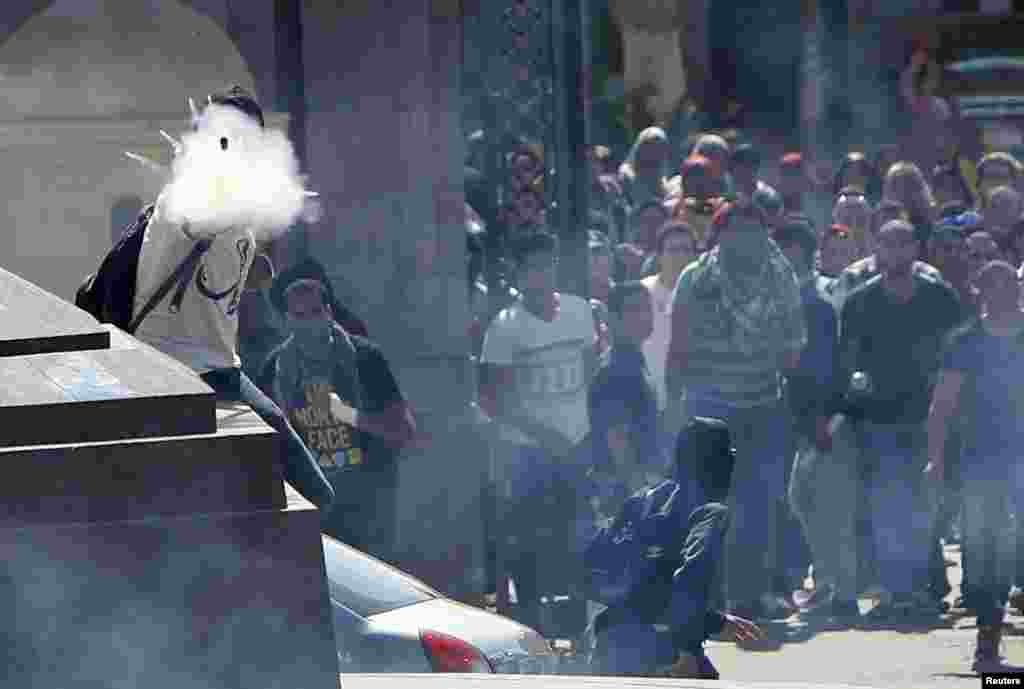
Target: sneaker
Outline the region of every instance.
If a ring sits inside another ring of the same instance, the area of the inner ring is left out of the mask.
[[[698,657],[698,662],[700,669],[700,674],[698,679],[714,680],[718,680],[720,677],[719,673],[713,664],[711,660],[705,653],[701,653]]]
[[[952,609],[957,610],[961,610],[967,612],[971,610],[967,597],[963,594],[959,594],[953,602]]]
[[[857,620],[860,616],[860,612],[858,604],[856,600],[841,600],[833,599],[831,606],[831,616],[834,620],[844,622],[849,622]]]
[[[826,583],[809,592],[800,591],[794,592],[794,601],[802,613],[810,613],[830,604],[834,596],[834,588]]]
[[[684,651],[679,651],[676,661],[670,666],[660,668],[653,673],[659,677],[688,679],[715,680],[719,679],[719,673],[705,653],[695,654]]]
[[[913,598],[910,594],[889,595],[883,594],[878,604],[866,613],[862,618],[868,622],[883,622],[906,621],[917,606]]]
[[[1001,626],[993,625],[989,626],[979,626],[977,632],[977,639],[972,670],[977,673],[990,672],[998,672],[1005,669],[1005,663],[1000,653],[1000,649],[1003,631]]]
[[[701,679],[700,672],[701,672],[700,663],[698,657],[691,653],[683,651],[678,651],[676,661],[670,666],[661,668],[654,673],[658,676],[669,678]]]
[[[1011,590],[1008,598],[1010,606],[1016,609],[1019,613],[1024,614],[1024,589],[1015,585]]]

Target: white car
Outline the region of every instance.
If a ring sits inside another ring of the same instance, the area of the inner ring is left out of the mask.
[[[414,577],[328,536],[323,536],[324,555],[341,673],[420,673],[441,672],[474,673],[549,674],[558,670],[558,659],[547,642],[535,631],[507,618],[447,598]]]

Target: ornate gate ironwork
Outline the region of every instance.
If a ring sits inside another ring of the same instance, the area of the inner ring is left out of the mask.
[[[584,62],[583,0],[464,0],[465,32],[463,83],[467,119],[483,128],[487,153],[483,172],[490,184],[490,212],[482,211],[488,224],[488,286],[496,293],[501,280],[501,261],[508,232],[503,210],[509,206],[516,191],[510,184],[510,155],[523,144],[533,144],[532,149],[541,152],[542,163],[536,188],[543,191],[547,227],[562,238],[562,287],[577,294],[586,295],[586,166],[583,148],[587,137],[583,102]]]

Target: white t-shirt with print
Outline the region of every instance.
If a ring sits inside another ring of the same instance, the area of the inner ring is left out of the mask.
[[[659,411],[664,411],[667,405],[667,393],[665,379],[666,363],[671,334],[672,294],[675,287],[667,288],[661,282],[658,275],[652,275],[642,280],[651,297],[653,316],[653,327],[652,334],[641,346],[647,366],[653,380]]]
[[[190,277],[179,308],[175,309],[172,303],[178,288],[174,287],[144,319],[134,336],[187,365],[200,374],[216,369],[241,366],[237,351],[238,331],[238,309],[244,286],[256,252],[255,237],[247,228],[220,234],[202,257]],[[179,225],[168,222],[158,200],[143,239],[138,268],[133,313],[137,313],[192,250],[195,240],[185,235]]]
[[[562,293],[560,297],[560,306],[554,321],[548,322],[532,314],[519,302],[502,310],[486,330],[481,357],[481,363],[512,368],[521,412],[533,420],[561,432],[573,443],[581,442],[589,431],[587,404],[586,351],[594,346],[596,340],[595,325],[590,305],[582,298]],[[534,445],[533,441],[514,429],[502,427],[502,435],[507,441]]]

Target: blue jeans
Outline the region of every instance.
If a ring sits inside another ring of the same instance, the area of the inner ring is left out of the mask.
[[[514,579],[518,605],[514,615],[517,621],[535,628],[541,628],[540,597],[549,594],[562,595],[573,589],[575,582],[569,573],[577,555],[579,524],[577,520],[578,489],[585,471],[586,442],[579,445],[567,461],[555,462],[545,450],[535,446],[503,443],[499,451],[501,458],[497,480],[501,509],[497,518],[506,571]]]
[[[963,558],[971,573],[969,602],[977,612],[979,626],[1003,624],[1004,605],[1014,578],[1017,523],[1008,471],[1006,477],[971,477],[969,470],[963,481],[964,543]]]
[[[704,398],[687,397],[687,416],[719,418],[728,424],[736,456],[728,499],[732,525],[726,540],[724,566],[725,597],[730,603],[751,604],[772,590],[777,558],[777,514],[786,494],[785,455],[790,443],[788,436],[790,430],[786,410],[778,403],[752,408],[740,408]]]
[[[631,610],[610,609],[600,614],[595,624],[596,642],[591,662],[596,674],[613,675],[647,675],[674,662],[677,651],[685,651],[699,657],[703,655],[703,644],[712,632],[705,627],[709,607],[710,591],[721,558],[729,522],[729,509],[720,503],[709,503],[694,510],[689,516],[688,528],[682,547],[682,565],[672,575],[670,603],[663,616],[664,625],[658,625]]]
[[[284,478],[307,499],[319,508],[325,517],[334,500],[334,491],[315,460],[280,408],[256,386],[240,368],[213,370],[201,376],[202,380],[213,389],[219,401],[242,402],[248,404],[261,419],[279,433],[285,445],[284,468]]]
[[[926,464],[926,435],[924,424],[881,424],[865,422],[861,426],[861,445],[867,460],[874,466],[870,481],[870,507],[875,536],[875,546],[880,583],[889,593],[908,594],[915,592],[915,583],[922,580],[922,572],[927,569],[931,530],[935,515],[934,505],[928,494],[928,485],[922,472]]]

